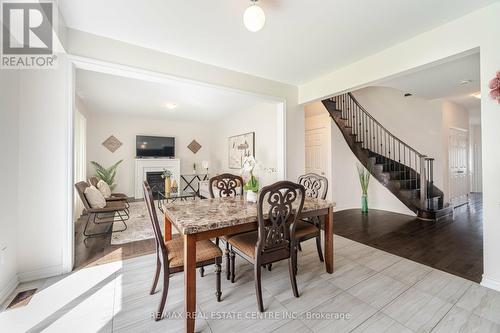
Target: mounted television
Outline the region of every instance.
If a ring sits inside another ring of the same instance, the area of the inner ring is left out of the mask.
[[[138,158],[151,157],[162,157],[175,158],[175,137],[164,137],[148,136],[144,136],[136,135],[136,155]]]

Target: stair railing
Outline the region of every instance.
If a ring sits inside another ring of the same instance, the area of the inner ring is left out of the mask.
[[[397,173],[403,188],[415,188],[420,189],[420,200],[425,201],[429,198],[432,192],[433,180],[433,159],[419,152],[394,135],[367,112],[359,103],[351,93],[346,93],[333,97],[329,100],[335,102],[336,109],[341,111],[341,117],[345,122],[347,128],[350,128],[350,134],[355,137],[355,141],[361,143],[362,147],[382,157],[385,168],[392,173]]]

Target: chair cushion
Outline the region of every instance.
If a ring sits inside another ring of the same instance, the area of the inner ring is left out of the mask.
[[[108,184],[102,180],[99,180],[97,184],[97,187],[104,197],[104,198],[108,198],[111,197],[111,190]]]
[[[95,187],[94,186],[90,186],[85,189],[84,194],[91,208],[96,209],[101,209],[105,207],[106,205],[106,201],[104,197],[100,191]]]
[[[214,259],[222,256],[222,252],[219,247],[209,240],[204,240],[196,242],[196,262],[198,263],[209,260]],[[183,240],[180,236],[169,241],[165,242],[168,252],[170,263],[170,268],[182,266],[184,265],[184,245]]]
[[[319,231],[319,230],[316,226],[311,223],[306,222],[299,219],[296,223],[295,232],[295,238],[298,239],[310,237],[315,237]]]
[[[229,237],[228,242],[239,250],[246,255],[252,258],[255,258],[255,249],[258,237],[258,233],[255,231],[249,232],[239,234]]]

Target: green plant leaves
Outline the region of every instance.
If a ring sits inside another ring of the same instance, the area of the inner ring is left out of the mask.
[[[96,173],[96,177],[101,180],[105,181],[112,189],[115,185],[114,182],[117,170],[117,168],[123,161],[124,160],[119,160],[119,161],[112,165],[111,167],[107,168],[103,167],[102,165],[97,162],[93,161],[89,162],[94,166]]]

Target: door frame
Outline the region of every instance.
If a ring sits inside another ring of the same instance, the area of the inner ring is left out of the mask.
[[[286,99],[282,98],[284,97],[260,94],[252,92],[184,78],[160,72],[152,71],[91,58],[68,54],[65,56],[67,59],[67,87],[66,106],[68,111],[67,138],[68,145],[67,148],[68,155],[67,168],[68,171],[67,178],[68,185],[67,190],[68,195],[67,202],[67,221],[63,235],[63,248],[62,259],[63,263],[62,267],[63,273],[68,273],[73,270],[75,253],[74,214],[74,191],[73,187],[74,173],[74,161],[73,157],[74,151],[74,113],[76,108],[75,91],[75,83],[76,69],[81,69],[157,83],[162,83],[176,81],[193,83],[199,85],[207,86],[257,97],[276,103],[276,110],[277,120],[276,131],[277,141],[276,145],[277,153],[277,180],[285,180],[287,176],[286,149],[287,149],[286,136]]]

